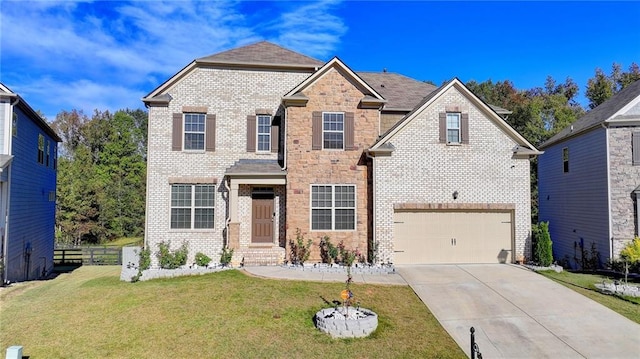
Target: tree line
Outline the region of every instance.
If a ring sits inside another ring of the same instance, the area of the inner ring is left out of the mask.
[[[56,243],[72,245],[104,243],[119,237],[142,236],[144,228],[146,177],[147,113],[142,110],[127,110],[118,111],[114,113],[96,111],[91,118],[80,111],[63,111],[57,115],[51,126],[63,140],[59,150],[56,213]]]
[[[144,232],[146,176],[147,126],[148,114],[144,111],[124,109],[114,113],[95,111],[91,118],[80,111],[62,111],[50,125],[64,139],[59,149],[56,220],[56,241],[60,244],[88,244],[103,243],[119,237],[141,236]],[[488,104],[497,105],[513,112],[505,120],[533,145],[538,146],[575,121],[588,110],[594,108],[633,82],[640,79],[640,68],[633,62],[627,71],[623,71],[621,65],[614,63],[609,74],[598,68],[586,84],[585,96],[589,102],[585,110],[577,101],[580,89],[570,77],[560,82],[548,76],[543,86],[524,90],[517,89],[510,80],[494,82],[489,80],[483,82],[469,81],[467,87]],[[531,168],[532,222],[537,224],[538,210],[537,177],[537,160],[533,159]]]

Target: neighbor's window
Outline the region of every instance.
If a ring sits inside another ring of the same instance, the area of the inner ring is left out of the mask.
[[[344,149],[344,113],[336,113],[325,112],[323,115],[323,149]]]
[[[46,151],[46,166],[49,167],[50,161],[50,142],[51,141],[47,140]]]
[[[53,169],[56,170],[57,170],[57,147],[55,143],[54,142],[53,149]]]
[[[569,151],[568,147],[566,147],[562,149],[563,165],[563,172],[567,173],[568,171],[569,173]]]
[[[313,185],[311,199],[311,214],[312,230],[355,230],[355,185]]]
[[[13,114],[12,123],[12,136],[17,136],[18,117],[18,114],[14,112]]]
[[[209,229],[214,228],[214,205],[215,185],[175,184],[171,186],[171,229]]]
[[[41,134],[39,134],[38,139],[38,163],[43,164],[44,164],[44,149],[45,143],[44,136]]]
[[[205,114],[197,113],[184,113],[184,150],[205,150]]]
[[[257,152],[271,152],[271,116],[263,115],[259,115],[256,120],[257,122]]]
[[[461,143],[461,128],[460,113],[446,113],[446,129],[447,143]]]

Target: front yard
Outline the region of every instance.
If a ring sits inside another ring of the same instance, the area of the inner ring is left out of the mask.
[[[600,293],[596,288],[594,284],[604,281],[612,282],[611,278],[595,274],[574,273],[565,271],[558,273],[554,271],[544,271],[539,273],[601,304],[615,311],[640,325],[640,297],[626,297],[622,298],[617,296]]]
[[[0,289],[0,350],[12,345],[23,345],[25,355],[35,358],[268,358],[278,357],[301,358],[390,358],[394,357],[465,358],[462,351],[408,286],[390,286],[355,284],[351,287],[358,302],[379,314],[378,330],[366,339],[334,340],[314,327],[312,316],[326,305],[322,299],[337,300],[344,284],[272,280],[250,277],[239,271],[227,271],[200,276],[127,283],[119,281],[120,266],[83,267],[49,281],[20,284],[16,287]]]

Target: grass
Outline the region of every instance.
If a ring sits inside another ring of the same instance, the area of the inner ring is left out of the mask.
[[[338,299],[344,284],[275,280],[256,278],[235,270],[196,276],[131,283],[119,281],[120,266],[86,266],[48,281],[24,284],[0,291],[0,348],[22,344],[25,354],[32,358],[315,358],[465,358],[462,351],[408,286],[393,286],[354,284],[352,288],[356,299],[379,314],[379,327],[369,338],[344,340],[334,339],[314,328],[312,317],[316,312],[326,306],[322,298],[329,300]]]
[[[143,244],[143,237],[122,237],[106,243],[103,245],[110,247],[116,247],[137,246],[142,246]]]
[[[543,271],[539,273],[579,293],[605,306],[635,322],[640,324],[640,298],[626,296],[622,297],[613,295],[604,294],[597,290],[594,283],[600,283],[604,280],[611,283],[612,279],[605,276],[595,274],[575,273],[564,271],[560,273],[553,271]]]

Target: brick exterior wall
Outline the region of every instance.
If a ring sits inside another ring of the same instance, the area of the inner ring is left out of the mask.
[[[632,193],[640,184],[640,166],[634,166],[632,160],[632,132],[640,131],[640,127],[612,127],[607,130],[608,135],[609,153],[610,210],[611,214],[611,226],[613,241],[613,256],[618,257],[621,249],[637,235],[637,225],[636,198]]]
[[[377,109],[359,109],[358,105],[364,94],[337,69],[333,68],[302,92],[310,99],[305,107],[287,107],[287,189],[286,196],[287,218],[286,228],[288,240],[295,240],[296,229],[300,229],[305,239],[313,239],[310,263],[320,260],[318,243],[321,237],[327,235],[335,245],[343,240],[347,249],[359,249],[366,253],[368,240],[370,219],[368,205],[368,180],[369,172],[364,152],[377,138],[379,113]],[[356,227],[354,231],[312,231],[310,223],[311,184],[351,184],[356,186]],[[354,140],[355,150],[344,151],[340,150],[312,150],[312,111],[354,112]]]
[[[308,77],[310,73],[296,72],[210,68],[196,68],[166,91],[172,98],[168,107],[154,106],[149,108],[147,193],[145,241],[153,252],[157,251],[157,244],[162,241],[170,241],[173,247],[178,247],[184,240],[189,243],[189,263],[193,262],[196,252],[203,252],[215,260],[219,258],[225,236],[228,213],[228,189],[224,181],[225,170],[240,159],[277,159],[278,153],[259,154],[246,152],[246,115],[254,115],[257,109],[271,109],[275,115],[280,105],[282,95]],[[168,179],[172,177],[213,178],[217,179],[215,205],[215,223],[213,230],[170,230],[170,185]],[[172,150],[172,113],[181,113],[185,106],[207,108],[207,113],[216,115],[216,147],[214,152],[190,153]],[[249,187],[242,186],[239,204],[240,244],[245,245],[249,242],[251,209]],[[284,190],[276,188],[275,209],[279,215],[277,229],[279,237],[284,237],[283,224],[284,209],[282,197]],[[158,263],[152,255],[153,265]]]
[[[378,262],[394,262],[393,227],[394,206],[399,206],[403,203],[415,203],[415,209],[440,208],[444,209],[459,208],[515,208],[514,259],[522,255],[530,259],[531,208],[530,203],[530,161],[525,158],[517,159],[513,158],[513,149],[517,143],[510,137],[453,86],[428,107],[415,116],[417,117],[388,141],[396,148],[390,156],[377,156],[374,163],[375,239],[378,245]],[[469,143],[456,146],[439,143],[439,128],[438,113],[446,111],[447,106],[458,106],[463,112],[469,112]],[[452,194],[458,190],[458,198],[454,200]]]

